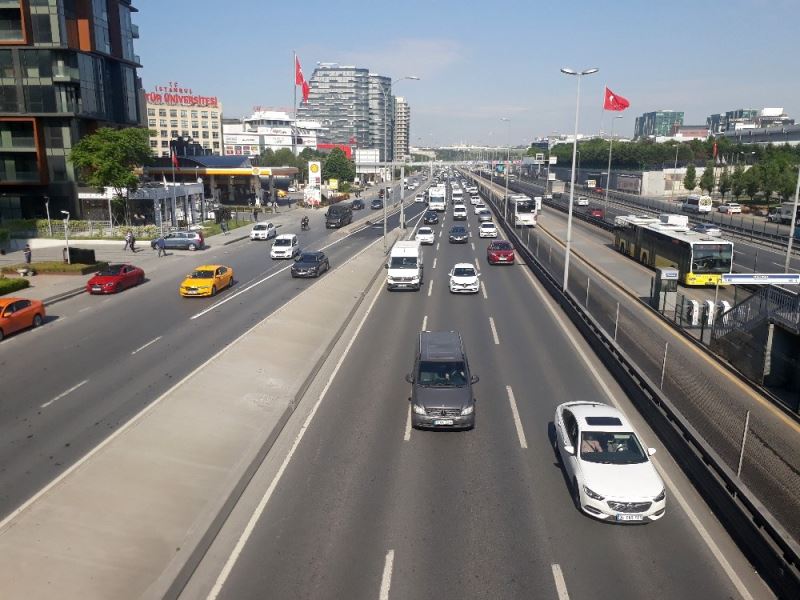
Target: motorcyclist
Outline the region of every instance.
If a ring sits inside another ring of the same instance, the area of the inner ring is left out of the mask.
[[[301,230],[305,230],[309,229],[309,220],[308,216],[303,216],[301,220]]]

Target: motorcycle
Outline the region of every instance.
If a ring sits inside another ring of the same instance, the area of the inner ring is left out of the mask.
[[[310,229],[308,217],[303,217],[301,220],[301,229],[302,231],[306,231]]]

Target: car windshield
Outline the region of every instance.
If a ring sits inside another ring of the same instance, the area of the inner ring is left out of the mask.
[[[464,361],[420,361],[418,382],[421,386],[430,387],[462,387],[467,384],[466,369]]]
[[[432,232],[433,231],[429,228],[420,228],[418,232],[419,235],[430,235]]]
[[[290,246],[291,244],[291,240],[287,239],[282,239],[278,238],[274,243],[275,246]]]
[[[479,226],[483,229],[487,229],[491,230],[495,229],[495,225],[492,223],[483,223]]]
[[[456,234],[456,235],[465,233],[465,229],[461,227],[453,227],[451,230],[451,234]]]
[[[588,462],[607,464],[635,464],[642,463],[648,460],[635,434],[631,432],[614,432],[588,431],[581,434],[580,454],[581,459]]]
[[[263,224],[257,224],[259,225],[255,225],[253,229],[255,231],[260,231],[265,230],[267,229],[267,225]]]
[[[512,248],[511,244],[508,242],[496,242],[492,244],[491,243],[490,248],[492,250],[511,250]]]
[[[395,269],[417,269],[417,258],[412,256],[392,256],[390,262],[390,268]]]
[[[313,254],[301,254],[300,258],[299,258],[298,262],[307,263],[314,263],[318,262],[318,258],[317,255]]]
[[[453,271],[453,276],[458,277],[470,277],[475,275],[475,269],[468,267],[456,267]]]
[[[206,279],[213,278],[214,274],[214,270],[196,270],[191,273],[191,278],[196,279]]]
[[[119,275],[122,269],[123,265],[110,265],[104,269],[98,272],[98,275],[103,276],[114,276]]]
[[[694,244],[692,250],[692,272],[696,274],[705,273],[731,273],[732,251],[732,244]]]

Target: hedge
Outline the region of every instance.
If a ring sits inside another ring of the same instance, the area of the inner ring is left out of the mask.
[[[17,270],[27,268],[32,270],[38,274],[65,274],[82,275],[96,272],[108,266],[107,262],[99,262],[93,265],[78,264],[78,263],[69,264],[59,261],[48,261],[44,262],[33,262],[29,265],[24,264],[8,265],[1,268],[0,272],[5,273],[17,273]]]
[[[0,295],[5,295],[29,287],[30,283],[28,279],[19,277],[17,278],[0,278]]]

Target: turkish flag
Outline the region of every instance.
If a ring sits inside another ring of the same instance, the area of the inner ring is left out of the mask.
[[[604,110],[613,111],[622,111],[626,109],[630,106],[630,102],[625,98],[615,94],[608,88],[606,86],[605,90],[604,107],[603,105]]]
[[[295,54],[295,84],[302,86],[305,82],[304,76],[301,67],[300,62],[297,56]]]
[[[310,87],[308,83],[304,80],[302,83],[302,98],[303,102],[307,102],[309,97]]]
[[[171,159],[172,165],[174,168],[178,168],[179,164],[178,163],[178,158],[174,149],[175,148],[171,149]]]

